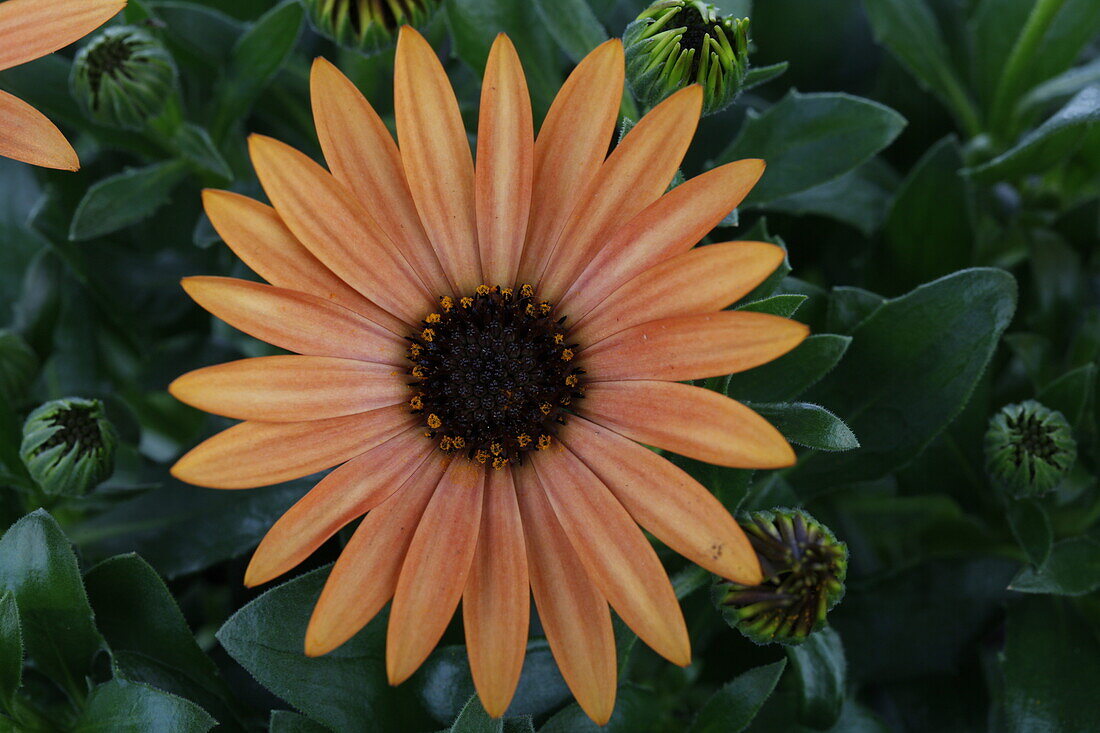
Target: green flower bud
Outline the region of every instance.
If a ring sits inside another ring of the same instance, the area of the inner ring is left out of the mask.
[[[0,399],[9,404],[13,404],[20,400],[23,394],[34,378],[38,368],[38,357],[29,345],[17,334],[4,328],[0,333]]]
[[[1076,459],[1077,449],[1070,425],[1061,413],[1051,410],[1034,400],[1028,400],[1023,403],[1008,405],[991,419],[985,438],[986,468],[992,482],[998,489],[1015,498],[1035,497],[1053,490],[1072,467]]]
[[[702,84],[704,91],[703,116],[727,108],[738,96],[748,69],[749,20],[718,16],[716,8],[698,0],[658,0],[626,27],[623,37],[626,63],[626,75],[634,95],[642,104],[653,106],[672,93],[693,83]]]
[[[397,31],[402,25],[421,26],[429,20],[439,6],[439,0],[302,0],[312,24],[318,33],[347,48],[369,53],[388,47],[395,41]]]
[[[112,473],[114,466],[114,452],[117,440],[115,430],[105,416],[101,401],[81,398],[66,398],[45,403],[30,414],[24,425],[20,455],[29,473],[47,495],[79,496],[107,479]]]
[[[728,623],[756,643],[799,644],[824,625],[828,611],[843,598],[847,564],[847,546],[836,539],[830,530],[801,509],[778,508],[771,511],[760,511],[741,516],[738,520],[757,553],[764,576],[761,585],[749,586],[719,579],[713,587],[713,599]]]
[[[94,121],[112,127],[136,130],[144,129],[146,121],[160,113],[175,90],[176,69],[172,57],[159,41],[143,29],[131,26],[116,26],[100,31],[79,51],[74,60],[70,77],[71,92],[86,115]]]

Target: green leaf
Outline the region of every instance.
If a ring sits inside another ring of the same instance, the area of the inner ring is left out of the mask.
[[[810,336],[792,351],[773,361],[747,371],[731,375],[726,387],[727,395],[741,401],[762,402],[782,402],[795,398],[822,378],[839,363],[851,343],[851,337],[832,334],[819,334]]]
[[[948,136],[932,146],[916,164],[901,185],[893,202],[884,227],[885,240],[892,256],[891,272],[898,286],[907,289],[971,265],[971,250],[974,236],[970,222],[967,185],[957,171],[963,166],[960,148],[954,136]]]
[[[1086,133],[1100,118],[1100,85],[1093,85],[1084,89],[1077,94],[1062,108],[1037,128],[1026,134],[1010,149],[988,162],[976,167],[967,168],[962,171],[983,183],[1015,178],[1032,173],[1041,173],[1063,161],[1080,145]]]
[[[10,591],[15,598],[22,621],[24,649],[38,669],[55,681],[75,699],[83,698],[86,675],[90,672],[93,658],[102,646],[102,638],[95,628],[92,611],[83,587],[76,560],[68,541],[52,516],[42,509],[21,518],[0,539],[0,591]]]
[[[204,128],[186,121],[178,130],[173,142],[178,154],[191,164],[197,168],[199,172],[212,174],[228,181],[233,180],[233,172],[215,145],[209,134]]]
[[[845,423],[820,405],[805,403],[791,403],[769,404],[749,403],[750,407],[771,422],[790,442],[818,450],[831,451],[840,451],[851,450],[859,447],[859,441]]]
[[[6,591],[0,593],[0,707],[11,711],[13,696],[20,686],[22,681],[23,653],[23,641],[18,607],[14,594]]]
[[[1000,665],[1004,676],[1003,703],[1003,729],[1011,733],[1035,733],[1039,731],[1092,731],[1100,729],[1100,708],[1096,704],[1096,692],[1100,687],[1100,644],[1073,607],[1062,599],[1033,597],[1021,600],[1010,607],[1007,622],[1007,638]]]
[[[517,3],[510,0],[446,0],[447,17],[454,42],[454,53],[475,71],[478,76],[482,76],[492,43],[499,32],[506,32],[515,45],[527,77],[536,124],[546,113],[563,80],[557,57],[558,53],[557,44],[546,34],[539,32],[542,24],[534,3],[525,2]]]
[[[1010,583],[1009,588],[1017,592],[1079,596],[1100,588],[1100,541],[1088,536],[1080,536],[1063,540],[1054,545],[1046,562],[1040,567],[1025,567]]]
[[[785,648],[799,682],[800,692],[800,721],[814,728],[827,729],[836,724],[840,717],[845,699],[846,661],[840,635],[834,630],[828,627],[813,634],[801,645]]]
[[[607,33],[588,4],[587,0],[534,0],[534,5],[545,28],[571,60],[575,63],[579,63],[589,51],[608,39]]]
[[[388,685],[384,661],[387,614],[381,614],[343,646],[321,657],[307,657],[304,653],[305,632],[312,609],[318,598],[330,568],[326,567],[304,574],[265,593],[238,611],[221,627],[216,636],[226,651],[266,688],[314,720],[336,730],[358,730],[366,720],[384,730],[405,730],[419,727],[408,686],[394,690]]]
[[[766,210],[795,215],[816,215],[830,218],[853,226],[866,236],[871,236],[882,225],[894,190],[897,186],[897,176],[890,167],[875,156],[865,163],[830,181],[790,196],[768,202]]]
[[[789,67],[789,62],[785,61],[761,67],[751,67],[746,74],[742,86],[742,92],[765,84],[777,78],[786,72]]]
[[[294,0],[285,0],[266,13],[242,34],[233,47],[224,73],[218,83],[215,93],[215,113],[210,129],[215,139],[220,140],[233,122],[244,116],[251,108],[255,100],[286,61],[297,42],[303,20],[303,7]]]
[[[1054,538],[1050,519],[1042,504],[1034,500],[1020,500],[1009,503],[1006,514],[1011,531],[1022,549],[1026,552],[1031,563],[1037,566],[1042,566],[1050,555]]]
[[[888,727],[872,712],[851,698],[845,699],[840,718],[835,725],[825,730],[802,724],[798,718],[799,712],[798,701],[793,693],[778,692],[774,694],[764,706],[748,730],[754,733],[888,733],[893,729]]]
[[[184,485],[173,480],[163,487],[126,501],[71,530],[73,541],[85,551],[102,558],[135,550],[161,574],[170,579],[206,568],[215,563],[238,556],[255,546],[271,526],[309,487],[308,482],[300,481],[246,491],[209,490]]]
[[[801,294],[779,294],[764,299],[751,302],[738,306],[737,310],[765,313],[790,318],[809,297]]]
[[[793,90],[780,101],[759,115],[750,111],[737,138],[720,155],[717,162],[722,163],[745,158],[764,158],[768,166],[761,180],[746,199],[745,205],[763,205],[828,182],[859,166],[891,143],[905,126],[905,120],[895,111],[876,102],[842,93],[819,93],[801,94]]]
[[[950,54],[934,15],[925,0],[864,0],[864,6],[876,40],[887,48],[916,79],[922,87],[936,95],[958,118],[969,134],[976,134],[978,130],[977,113],[950,64]]]
[[[220,678],[215,664],[199,647],[169,590],[150,565],[136,554],[113,557],[97,565],[87,572],[84,582],[100,631],[106,639],[120,675],[130,680],[145,683],[196,702],[222,722],[231,722],[235,716],[231,709],[232,694]]]
[[[699,712],[687,733],[737,733],[745,729],[771,694],[783,673],[787,663],[784,659],[777,662],[755,668],[743,673],[726,684],[710,697]]]
[[[186,166],[180,161],[174,159],[140,168],[130,168],[101,180],[88,189],[77,208],[70,227],[69,236],[70,240],[78,241],[90,239],[117,231],[148,218],[168,202],[171,192],[186,175]]]
[[[204,733],[214,727],[217,722],[198,706],[186,700],[138,683],[116,679],[95,687],[88,698],[82,713],[71,731],[75,733],[100,733],[107,730],[113,733],[148,733],[152,731],[171,731],[175,733]]]
[[[974,46],[973,58],[974,72],[974,88],[987,107],[991,105],[996,88],[1014,45],[1036,0],[980,0],[969,23]]]
[[[1098,371],[1096,364],[1090,363],[1067,373],[1047,384],[1037,395],[1038,401],[1050,408],[1061,412],[1075,429],[1079,429],[1091,414]]]
[[[611,718],[605,726],[598,726],[586,715],[576,703],[570,704],[553,716],[539,729],[539,733],[635,733],[642,730],[650,730],[660,709],[653,693],[629,682],[619,687],[614,711]]]
[[[271,714],[269,724],[269,733],[331,733],[330,729],[300,714],[284,710],[274,710]]]
[[[936,437],[964,407],[990,359],[1003,331],[1011,321],[1016,303],[1016,283],[1009,273],[993,269],[968,269],[920,287],[903,296],[885,302],[853,331],[853,343],[841,365],[807,395],[813,401],[836,411],[861,438],[861,450],[845,454],[812,454],[799,467],[799,475],[821,485],[878,478],[909,461]]]
[[[1100,56],[1085,64],[1070,69],[1034,87],[1018,104],[1018,114],[1025,114],[1035,111],[1040,111],[1052,103],[1064,101],[1075,95],[1088,86],[1100,84]]]
[[[422,705],[435,720],[445,724],[455,719],[475,692],[465,647],[460,645],[451,645],[436,649],[413,679]],[[522,715],[540,716],[559,708],[571,695],[554,661],[547,642],[537,638],[529,641],[517,690],[507,712],[507,716]]]
[[[473,694],[450,728],[450,733],[503,733],[503,718],[491,718],[484,709],[477,694]]]
[[[842,334],[849,335],[884,303],[886,299],[878,294],[856,287],[839,286],[832,289],[827,310],[826,327],[831,331]]]
[[[163,2],[148,2],[148,6],[163,24],[167,31],[165,37],[174,58],[184,67],[197,67],[207,73],[222,70],[228,61],[229,55],[241,33],[241,24],[229,16],[212,8],[178,0],[167,0]]]

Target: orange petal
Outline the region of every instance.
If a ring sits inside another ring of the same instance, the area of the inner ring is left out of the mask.
[[[304,154],[274,139],[254,134],[249,137],[249,147],[252,161],[262,185],[282,220],[301,242],[334,273],[367,298],[410,324],[418,323],[435,304],[429,290],[396,246],[383,232],[353,195],[330,174]]]
[[[561,432],[561,441],[592,470],[638,523],[671,548],[693,562],[718,575],[746,585],[758,585],[762,577],[758,559],[743,531],[727,510],[707,489],[681,469],[656,453],[608,429],[575,416]]]
[[[614,709],[617,686],[617,662],[614,636],[608,604],[592,581],[560,524],[534,472],[525,466],[516,472],[517,491],[525,536],[531,585],[540,621],[561,674],[584,712],[599,725],[606,724]]]
[[[0,90],[0,156],[42,167],[74,171],[79,169],[79,161],[76,153],[57,127],[33,107],[7,92]],[[0,3],[1,8],[15,0]]]
[[[351,191],[390,240],[398,245],[406,258],[427,285],[437,294],[450,292],[453,284],[449,283],[422,225],[406,180],[400,152],[384,123],[367,100],[344,74],[324,58],[319,57],[314,60],[310,78],[313,113],[318,135],[325,158],[334,177]]]
[[[313,295],[231,278],[203,276],[184,278],[182,284],[185,290],[200,306],[235,328],[274,345],[300,354],[348,358],[394,365],[407,365],[405,344],[392,332],[354,312]]]
[[[606,158],[621,104],[624,80],[624,62],[622,42],[616,38],[603,43],[588,54],[568,77],[556,96],[543,122],[534,147],[533,170],[533,187],[530,216],[520,270],[520,280],[532,283],[544,269],[546,258],[582,195]]]
[[[199,369],[177,378],[169,387],[169,391],[179,400],[204,411],[236,419],[272,422],[298,422],[360,413],[405,402],[410,394],[403,371],[399,372],[390,365],[331,357],[290,355],[250,358]]]
[[[254,553],[245,574],[245,584],[250,587],[265,583],[294,568],[351,521],[374,509],[397,491],[408,477],[419,470],[434,448],[434,444],[424,438],[421,427],[414,426],[332,471],[283,515],[269,530]]]
[[[433,451],[420,469],[413,472],[399,489],[366,516],[335,563],[313,612],[305,636],[305,654],[312,657],[323,655],[337,648],[353,636],[377,614],[393,595],[406,554],[425,508],[434,494],[447,463],[445,455],[438,451]]]
[[[538,287],[545,298],[557,301],[612,234],[659,197],[667,188],[681,162],[695,131],[700,113],[703,93],[701,87],[693,85],[673,94],[645,115],[614,150],[582,196],[548,258]]]
[[[4,70],[50,54],[80,39],[110,19],[126,5],[125,0],[82,0],[78,3],[71,0],[8,0],[0,5],[0,69]],[[10,124],[4,119],[3,126]]]
[[[474,195],[474,171],[469,142],[455,95],[445,71],[430,44],[410,26],[403,26],[400,32],[395,59],[394,82],[394,103],[398,136],[405,173],[420,217],[445,271],[460,292],[469,292],[482,282],[477,236]]]
[[[768,362],[788,352],[804,340],[810,331],[806,324],[769,314],[745,311],[721,311],[697,315],[673,317],[632,326],[596,343],[582,352],[579,365],[587,370],[589,380],[606,381],[649,379],[679,381],[717,376],[743,371]]]
[[[229,489],[254,488],[296,479],[337,465],[369,450],[418,422],[405,406],[395,406],[358,414],[308,422],[288,423],[243,422],[219,433],[201,443],[178,460],[171,470],[172,475],[181,481],[210,488]]]
[[[401,321],[368,300],[335,275],[309,252],[288,229],[273,208],[250,198],[228,191],[207,189],[202,192],[204,208],[216,231],[237,256],[259,275],[274,286],[297,290],[324,298],[357,312],[397,333],[404,333],[406,327]]]
[[[504,34],[499,34],[489,54],[482,90],[478,131],[475,190],[478,237],[482,268],[487,283],[508,286],[515,285],[529,216],[532,187],[533,153],[533,126],[530,99],[521,63],[511,42]]]
[[[610,236],[606,244],[587,265],[560,301],[562,310],[578,320],[621,285],[657,263],[688,250],[698,242],[740,203],[763,174],[764,162],[755,158],[726,164],[689,180],[664,195],[641,212],[628,223]]]
[[[699,314],[720,310],[746,295],[778,267],[785,255],[781,247],[761,242],[727,242],[693,249],[651,267],[624,284],[577,323],[572,330],[570,338],[582,344],[590,344],[631,326],[663,318]]]
[[[791,465],[796,461],[793,450],[777,429],[759,415],[740,403],[710,390],[672,382],[648,381],[595,382],[587,387],[585,398],[577,405],[581,415],[638,442],[718,465],[740,468],[779,468]]]
[[[417,669],[441,638],[461,598],[473,560],[480,528],[486,471],[483,466],[460,458],[451,463],[422,517],[403,564],[394,595],[387,635],[386,658],[387,675],[391,684],[400,684]]]
[[[665,571],[652,547],[635,522],[595,474],[569,450],[538,452],[532,459],[532,465],[560,523],[591,579],[626,624],[655,651],[676,664],[684,666],[690,663],[690,641],[679,604]]]
[[[488,474],[482,520],[476,551],[463,597],[463,615],[469,663],[479,698],[491,717],[500,717],[506,711],[518,683],[525,655],[529,621],[530,593],[523,530],[511,470],[495,470]]]

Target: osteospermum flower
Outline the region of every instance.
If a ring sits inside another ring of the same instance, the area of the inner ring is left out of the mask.
[[[297,354],[248,359],[194,371],[172,383],[172,394],[201,409],[245,421],[203,442],[174,465],[174,475],[195,485],[231,489],[277,483],[338,465],[272,527],[251,560],[244,582],[262,584],[294,568],[342,527],[366,514],[330,573],[306,631],[305,653],[319,656],[342,645],[391,601],[385,662],[391,684],[408,679],[440,640],[461,599],[472,678],[490,715],[504,714],[518,681],[528,633],[529,588],[558,666],[581,706],[596,722],[607,722],[615,703],[616,657],[609,605],[654,650],[680,666],[690,663],[689,637],[671,583],[639,524],[686,558],[725,578],[752,585],[763,579],[756,556],[736,522],[705,488],[645,444],[725,466],[773,468],[792,464],[794,452],[777,430],[748,408],[722,395],[680,382],[752,368],[790,350],[807,335],[803,325],[767,314],[720,310],[745,295],[779,265],[784,253],[770,243],[730,242],[692,249],[745,195],[763,173],[762,160],[743,160],[716,168],[665,193],[694,133],[702,102],[698,86],[675,93],[638,122],[608,157],[625,77],[621,42],[608,40],[581,62],[558,93],[535,142],[525,77],[513,46],[502,34],[491,49],[483,85],[475,167],[454,93],[434,51],[418,33],[405,27],[396,48],[395,103],[399,149],[373,108],[334,66],[318,58],[311,76],[314,117],[330,173],[303,154],[271,138],[251,137],[251,158],[274,208],[226,191],[206,191],[205,208],[224,241],[271,285],[217,277],[187,278],[183,286],[199,304],[234,327]]]
[[[0,3],[0,71],[28,62],[56,51],[80,39],[110,19],[126,5],[125,0],[6,0]],[[44,167],[71,170],[79,169],[79,161],[75,151],[55,125],[33,107],[7,92],[0,90],[0,156]]]

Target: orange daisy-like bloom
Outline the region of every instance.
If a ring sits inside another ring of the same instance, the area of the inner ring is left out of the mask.
[[[306,654],[319,656],[345,643],[391,600],[385,665],[392,684],[410,677],[441,638],[461,599],[472,678],[489,714],[503,715],[516,688],[527,642],[530,588],[556,662],[581,706],[596,722],[607,722],[614,705],[617,669],[609,605],[654,650],[680,666],[690,663],[689,637],[671,583],[639,524],[679,553],[724,578],[755,585],[762,577],[756,556],[733,518],[701,484],[642,443],[729,467],[773,468],[792,464],[794,452],[777,430],[750,409],[718,393],[678,382],[749,369],[789,351],[807,335],[806,326],[768,314],[720,310],[744,296],[779,265],[784,253],[767,242],[731,242],[691,248],[739,203],[763,172],[763,161],[747,159],[719,167],[666,192],[695,130],[702,102],[698,86],[678,92],[656,107],[607,156],[622,93],[624,64],[620,41],[607,41],[584,59],[564,84],[535,140],[526,80],[512,43],[501,34],[490,52],[483,86],[475,166],[454,93],[439,59],[419,33],[404,27],[397,48],[394,95],[399,148],[376,113],[348,79],[322,58],[313,65],[311,84],[315,122],[330,173],[298,151],[267,137],[251,137],[251,158],[274,208],[229,192],[206,191],[205,208],[223,238],[269,285],[217,277],[187,278],[183,287],[201,306],[236,328],[297,354],[247,359],[197,370],[173,382],[171,393],[200,409],[245,421],[204,442],[178,461],[172,473],[191,484],[228,489],[255,487],[300,477],[340,464],[272,527],[253,556],[244,581],[251,587],[293,569],[342,527],[366,514],[328,577],[304,638]]]
[[[126,5],[126,0],[5,0],[0,3],[0,72],[54,52],[78,40],[108,21]],[[57,127],[33,107],[7,92],[0,90],[0,155],[37,166],[75,171],[80,167],[77,154]]]

